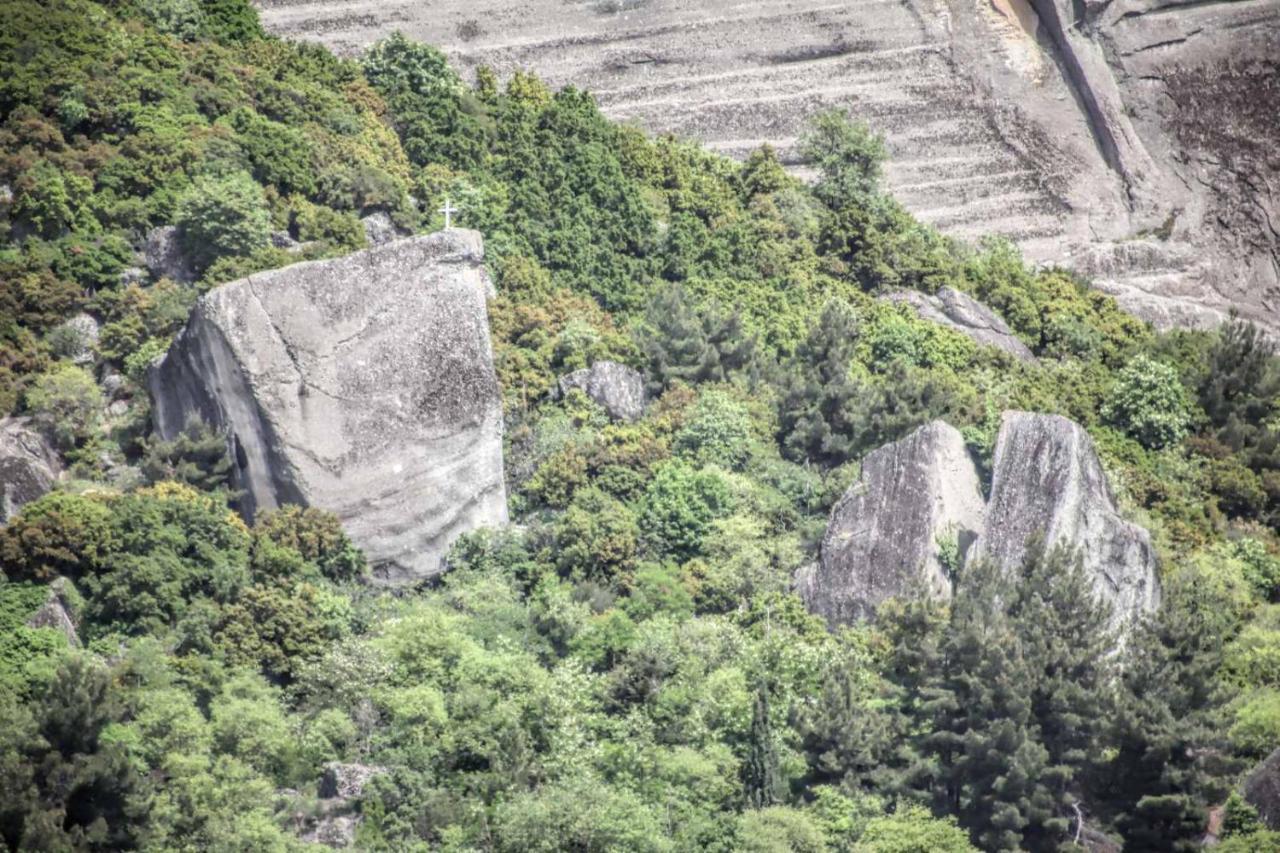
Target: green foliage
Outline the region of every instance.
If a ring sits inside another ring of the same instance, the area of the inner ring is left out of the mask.
[[[1176,370],[1142,355],[1133,358],[1119,374],[1116,384],[1102,410],[1102,416],[1149,448],[1160,448],[1179,442],[1187,433],[1190,421],[1188,397]]]
[[[267,245],[270,229],[270,218],[261,189],[245,172],[224,177],[206,177],[199,180],[177,202],[176,223],[180,229],[183,246],[199,271],[203,271],[216,261],[225,257],[247,256]]]
[[[194,421],[170,442],[155,438],[147,441],[141,468],[144,479],[153,484],[164,481],[181,482],[202,490],[209,491],[227,488],[230,482],[232,463],[224,435],[201,421]]]
[[[92,376],[81,368],[71,365],[64,365],[37,378],[26,396],[27,407],[54,439],[60,449],[69,450],[87,440],[98,425],[104,405],[102,393]]]
[[[859,853],[970,853],[974,850],[964,832],[951,820],[934,819],[926,810],[917,806],[906,806],[893,814],[871,820],[854,849]]]
[[[713,521],[728,514],[732,505],[732,496],[723,478],[713,469],[698,470],[681,461],[672,461],[658,468],[642,500],[641,529],[649,547],[660,554],[688,557],[697,553]]]

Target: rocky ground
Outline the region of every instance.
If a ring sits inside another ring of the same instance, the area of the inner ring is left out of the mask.
[[[1258,139],[1280,139],[1280,92],[1275,57],[1280,55],[1280,0],[1121,0],[1073,5],[1062,0],[758,0],[438,0],[263,0],[263,21],[277,34],[323,42],[349,55],[394,30],[441,45],[462,70],[486,63],[502,73],[531,68],[553,85],[575,84],[592,90],[608,114],[655,131],[693,137],[733,156],[770,141],[803,173],[791,149],[807,115],[829,105],[847,106],[887,136],[891,154],[887,177],[895,193],[919,217],[962,239],[993,233],[1009,235],[1036,261],[1065,263],[1094,276],[1133,310],[1161,325],[1214,323],[1231,307],[1280,329],[1280,159]]]

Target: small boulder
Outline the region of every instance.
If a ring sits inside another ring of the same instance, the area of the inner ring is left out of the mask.
[[[37,499],[51,490],[61,474],[61,464],[58,454],[41,433],[36,430],[28,418],[0,418],[0,524],[6,523],[27,503]]]
[[[981,344],[995,347],[1023,361],[1034,361],[1035,357],[1029,348],[1015,335],[1002,318],[987,306],[960,291],[950,287],[942,287],[935,296],[908,290],[891,293],[883,297],[885,301],[908,305],[923,319],[950,327]]]
[[[943,542],[954,543],[958,560],[983,527],[984,503],[977,472],[960,431],[941,421],[932,421],[898,441],[875,450],[863,460],[861,475],[834,507],[821,546],[819,563],[801,570],[796,577],[797,590],[810,609],[835,625],[872,616],[882,601],[923,588],[936,597],[950,598],[952,578],[940,555]]]
[[[1247,776],[1243,785],[1243,791],[1246,801],[1256,809],[1262,822],[1271,830],[1280,831],[1280,748],[1277,748]]]
[[[410,233],[398,227],[386,211],[377,211],[361,219],[367,241],[370,246],[379,246],[405,236]]]
[[[81,365],[93,364],[94,358],[94,350],[100,337],[100,326],[97,320],[86,313],[79,313],[62,323],[51,333],[56,342],[57,355],[70,359],[74,364]]]
[[[58,578],[49,585],[48,597],[38,610],[26,621],[26,626],[34,628],[52,628],[63,634],[72,648],[80,648],[76,622],[71,615],[72,610],[69,600],[69,581],[65,578]]]
[[[643,377],[638,371],[612,361],[598,361],[589,368],[576,371],[561,377],[558,383],[559,393],[563,395],[576,388],[580,390],[606,410],[611,419],[618,420],[635,421],[642,415],[645,401]]]
[[[138,285],[145,284],[149,278],[148,270],[141,266],[130,266],[123,269],[119,275],[119,284],[122,288],[137,284]]]
[[[1062,416],[1005,411],[994,451],[992,484],[985,532],[975,546],[975,555],[991,559],[1008,568],[1020,564],[1030,540],[1039,534],[1050,547],[1062,543],[1077,549],[1098,596],[1112,607],[1112,627],[1123,628],[1135,615],[1156,609],[1160,600],[1156,557],[1146,530],[1121,518],[1091,438],[1081,426]]]
[[[301,833],[300,837],[302,841],[312,844],[317,844],[336,849],[346,849],[354,846],[356,833],[362,818],[357,814],[342,814],[334,815],[326,814],[317,817],[307,830]]]
[[[190,262],[182,249],[179,232],[177,226],[160,226],[150,230],[147,235],[143,252],[145,265],[155,278],[167,278],[178,283],[188,283],[195,280],[195,275]]]
[[[291,252],[296,252],[300,250],[301,244],[291,236],[287,230],[279,230],[271,232],[270,237],[271,245],[275,248]]]

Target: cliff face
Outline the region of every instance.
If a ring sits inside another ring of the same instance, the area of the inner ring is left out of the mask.
[[[261,0],[263,22],[279,35],[322,41],[341,53],[354,53],[396,29],[442,47],[461,69],[487,64],[504,74],[518,68],[534,70],[554,85],[573,84],[592,90],[608,115],[655,130],[697,138],[736,157],[765,141],[775,144],[802,174],[792,146],[808,115],[827,106],[846,106],[888,136],[888,183],[912,212],[961,239],[999,232],[1015,240],[1033,260],[1066,264],[1093,276],[1131,310],[1164,326],[1213,324],[1231,307],[1280,331],[1280,98],[1280,0],[866,0],[837,4],[815,0],[763,0],[748,5],[717,0],[526,0],[445,0],[429,4],[392,0]]]
[[[148,379],[158,433],[171,439],[194,417],[226,430],[235,462],[235,486],[244,492],[240,508],[249,518],[259,509],[293,502],[334,510],[375,567],[375,578],[388,583],[410,581],[437,573],[449,545],[463,531],[507,521],[502,467],[502,414],[489,341],[480,237],[474,232],[456,230],[394,242],[334,260],[298,264],[224,285],[203,296],[169,353],[151,369]]]

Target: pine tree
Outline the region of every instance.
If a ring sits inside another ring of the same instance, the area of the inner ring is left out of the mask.
[[[676,381],[693,383],[726,381],[734,374],[751,371],[756,362],[756,339],[745,330],[740,311],[727,312],[715,301],[703,306],[695,306],[693,299],[681,285],[675,283],[657,294],[646,312],[646,323],[640,333],[640,343],[648,362],[651,392],[659,393]]]
[[[757,689],[753,705],[753,714],[750,736],[748,756],[743,769],[747,805],[755,809],[767,808],[780,802],[785,794],[780,768],[777,748],[769,715],[768,688],[763,686]]]
[[[797,351],[791,363],[779,414],[780,436],[785,451],[791,458],[835,466],[847,461],[854,453],[859,426],[855,420],[855,407],[858,397],[866,393],[865,386],[850,375],[859,334],[858,317],[853,308],[843,301],[833,299],[825,307],[819,320]]]

